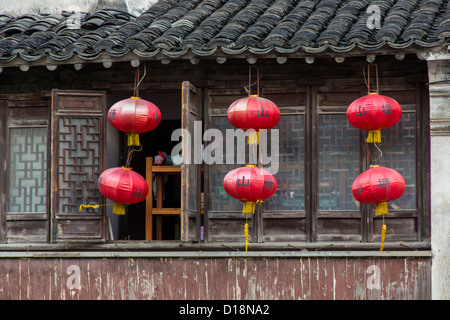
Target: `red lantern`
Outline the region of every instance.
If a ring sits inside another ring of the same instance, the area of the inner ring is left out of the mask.
[[[276,104],[269,100],[258,96],[259,95],[251,95],[248,97],[242,98],[232,103],[228,109],[227,115],[230,122],[234,127],[242,129],[245,131],[252,128],[255,132],[250,132],[249,139],[249,144],[258,144],[258,133],[260,129],[270,129],[278,124],[280,117],[280,113]]]
[[[273,175],[261,168],[251,165],[247,165],[247,166],[235,169],[229,172],[225,177],[223,183],[224,189],[228,194],[244,203],[243,213],[254,213],[254,205],[256,202],[260,202],[272,196],[277,191],[277,182]]]
[[[128,146],[132,145],[139,146],[139,134],[142,133],[148,132],[156,128],[159,124],[161,120],[161,114],[159,108],[151,102],[141,99],[138,97],[133,97],[119,101],[110,108],[108,114],[108,118],[110,122],[115,128],[128,134]]]
[[[369,203],[376,204],[375,213],[376,216],[383,215],[382,238],[380,253],[383,249],[386,227],[384,223],[384,215],[388,213],[388,209],[387,202],[397,199],[404,193],[405,187],[405,181],[402,175],[396,171],[391,169],[379,166],[373,166],[359,175],[354,181],[352,187],[352,193],[356,200],[362,203]]]
[[[401,174],[396,171],[395,170],[379,166],[373,166],[359,175],[354,181],[352,187],[353,196],[361,203],[366,203],[379,204],[376,215],[387,214],[387,202],[399,198],[403,193],[405,189],[405,181]]]
[[[273,175],[265,170],[253,165],[246,165],[248,166],[235,169],[229,172],[225,177],[223,183],[224,189],[228,194],[244,203],[243,208],[243,213],[245,214],[254,213],[255,203],[260,202],[272,196],[277,191],[277,182]],[[248,224],[246,220],[245,227],[245,236],[246,240],[245,245],[245,249],[247,252],[248,240]]]
[[[149,191],[148,186],[144,178],[130,168],[120,167],[116,167],[105,170],[100,176],[98,182],[98,189],[105,197],[113,201],[113,213],[121,215],[125,214],[125,204],[133,204],[138,203],[146,199]]]
[[[388,128],[392,126],[398,122],[402,114],[402,110],[398,102],[391,98],[375,93],[369,93],[369,94],[356,100],[350,104],[347,110],[347,118],[350,123],[357,128],[369,131],[367,142],[381,142],[381,135],[380,130]]]

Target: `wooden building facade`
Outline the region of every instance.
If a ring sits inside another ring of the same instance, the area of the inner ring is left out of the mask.
[[[60,21],[49,27],[50,17],[34,20],[20,31],[20,19],[3,17],[0,65],[0,182],[0,299],[430,299],[432,290],[430,109],[429,66],[425,58],[431,49],[439,53],[447,44],[445,18],[448,3],[407,9],[418,15],[435,8],[434,20],[429,22],[437,32],[411,44],[401,41],[388,41],[390,23],[405,9],[398,3],[382,10],[384,25],[364,42],[366,7],[355,8],[352,1],[244,1],[235,9],[236,1],[201,1],[183,2],[161,0],[139,17],[106,10],[84,16],[76,46],[60,48],[65,37],[75,37],[71,28],[64,33]],[[279,190],[251,216],[249,252],[244,252],[242,203],[225,194],[222,183],[225,173],[241,165],[237,139],[229,151],[232,127],[227,118],[227,108],[234,101],[249,94],[249,88],[276,103],[282,115],[279,123],[268,135],[268,152],[260,159],[263,167],[275,169]],[[145,202],[128,206],[126,216],[114,215],[109,205],[79,210],[81,204],[110,204],[98,191],[97,177],[108,168],[125,164],[129,150],[125,135],[112,127],[106,117],[113,103],[132,96],[139,69],[139,96],[158,105],[163,118],[157,129],[140,135],[142,150],[132,153],[131,167],[149,181],[150,192]],[[382,218],[373,216],[374,206],[361,204],[354,200],[351,189],[354,178],[375,162],[400,172],[407,182],[404,196],[390,203],[384,252],[379,253]],[[351,126],[345,115],[349,103],[375,89],[401,103],[403,114],[398,124],[382,132],[381,154],[373,145],[365,143],[366,133]],[[161,151],[169,155],[180,144],[193,157],[209,152],[215,163],[196,162],[160,167],[151,160]],[[306,32],[332,10],[314,40],[305,44]],[[232,37],[244,15],[252,21],[236,39]],[[352,24],[343,29],[339,17],[352,15]],[[268,23],[271,29],[262,40],[254,40]],[[296,22],[297,33],[286,35],[291,19]],[[209,40],[207,29],[223,23]],[[403,38],[415,35],[405,24]],[[290,39],[289,46],[279,44],[283,35]],[[335,43],[333,31],[343,33]]]

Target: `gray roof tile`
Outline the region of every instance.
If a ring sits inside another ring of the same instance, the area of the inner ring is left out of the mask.
[[[164,56],[177,59],[189,52],[202,57],[220,53],[227,55],[240,54],[247,52],[258,55],[274,52],[289,54],[293,53],[318,54],[328,51],[343,54],[358,48],[363,51],[384,48],[399,50],[408,48],[414,51],[441,46],[449,43],[450,31],[450,0],[194,0],[190,1],[172,0],[160,0],[138,17],[119,10],[107,9],[81,14],[81,29],[70,27],[71,13],[64,12],[59,15],[43,15],[33,14],[16,17],[12,14],[0,14],[0,66],[6,66],[17,57],[27,61],[35,61],[47,57],[61,63],[75,56],[88,61],[94,61],[103,53],[112,57],[121,57],[130,52],[140,57]],[[367,21],[374,16],[368,9],[370,5],[376,5],[381,15],[381,28],[369,28]]]

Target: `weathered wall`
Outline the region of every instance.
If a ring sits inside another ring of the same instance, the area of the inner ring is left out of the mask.
[[[41,13],[54,14],[63,11],[72,11],[91,12],[103,8],[112,8],[127,11],[135,15],[138,15],[148,8],[153,3],[157,2],[157,0],[49,0],[45,1],[35,0],[20,1],[10,0],[2,0],[0,11],[3,12],[11,12],[17,14]]]
[[[450,199],[448,195],[450,176],[450,167],[448,159],[450,158],[450,85],[448,77],[450,73],[450,54],[441,56],[433,57],[428,61],[429,73],[430,106],[431,160],[431,237],[433,256],[433,289],[432,293],[433,299],[450,299],[450,292],[448,288],[450,281],[450,216],[448,208],[450,207]]]
[[[218,253],[209,254],[192,253],[191,257],[176,257],[176,252],[164,257],[163,253],[156,257],[143,257],[111,258],[115,254],[110,252],[110,258],[74,258],[51,257],[53,253],[47,253],[47,258],[6,257],[0,258],[0,299],[118,299],[122,300],[131,299],[207,299],[221,300],[276,299],[285,300],[300,299],[430,299],[431,258],[407,256],[394,258],[338,256],[325,252],[311,256],[288,253],[261,257],[254,253]]]

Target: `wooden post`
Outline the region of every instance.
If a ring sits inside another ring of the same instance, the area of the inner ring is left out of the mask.
[[[153,235],[152,231],[153,227],[153,219],[152,215],[153,203],[153,177],[152,168],[153,158],[151,157],[147,157],[146,160],[146,181],[148,185],[149,191],[146,200],[146,227],[145,225],[146,240],[153,240]]]
[[[157,174],[159,175],[156,175],[156,205],[157,209],[162,209],[163,207],[163,177],[161,174]],[[162,216],[157,214],[156,219],[156,239],[158,240],[162,240]]]

